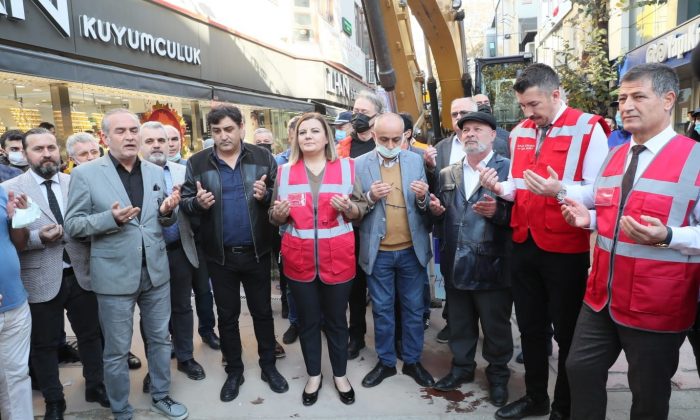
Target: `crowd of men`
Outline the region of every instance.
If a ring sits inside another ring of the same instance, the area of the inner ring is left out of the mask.
[[[525,119],[509,133],[497,126],[486,95],[455,99],[450,105],[454,134],[432,147],[419,147],[413,142],[411,116],[387,113],[375,93],[360,92],[351,112],[340,113],[335,122],[337,156],[355,158],[356,182],[362,185],[363,218],[354,224],[357,271],[349,298],[348,360],[356,358],[365,347],[367,295],[373,307],[375,367],[364,376],[361,386],[373,388],[397,373],[396,364],[420,386],[447,392],[475,380],[475,356],[481,328],[488,393],[499,420],[548,415],[550,419],[605,419],[607,372],[623,349],[627,357],[632,395],[631,418],[667,419],[672,377],[678,366],[679,348],[688,333],[695,349],[698,343],[697,305],[700,288],[700,143],[674,132],[671,117],[679,90],[675,70],[660,64],[641,65],[629,70],[619,82],[619,117],[630,137],[610,149],[610,127],[602,117],[567,106],[553,68],[534,63],[519,75],[513,88]],[[191,294],[194,289],[200,336],[210,347],[222,350],[227,378],[220,391],[221,401],[234,401],[245,381],[240,329],[241,285],[252,316],[262,380],[277,394],[290,389],[275,361],[285,353],[275,339],[271,298],[271,260],[279,261],[279,239],[285,232],[270,225],[268,211],[278,168],[289,160],[289,150],[273,156],[273,134],[263,127],[254,132],[254,144],[244,142],[245,124],[237,108],[220,105],[206,115],[215,145],[182,160],[180,130],[154,122],[143,122],[125,108],[106,112],[99,134],[108,151],[102,152],[95,137],[83,132],[66,139],[67,154],[75,166],[69,175],[62,173],[59,143],[47,127],[3,134],[2,145],[10,164],[1,166],[0,208],[9,221],[0,228],[0,262],[9,272],[2,280],[0,311],[0,414],[7,419],[32,419],[31,384],[43,392],[46,419],[61,419],[66,408],[57,364],[65,341],[64,310],[75,334],[85,382],[85,400],[110,408],[116,420],[133,418],[128,369],[141,364],[130,351],[136,304],[148,362],[143,392],[150,392],[153,410],[175,420],[188,417],[188,409],[170,396],[170,357],[190,380],[203,380],[207,375],[192,353],[194,321]],[[444,338],[453,354],[450,372],[438,380],[420,363],[431,299],[428,271],[433,253],[438,254],[446,291]],[[514,305],[521,337],[526,394],[513,401],[507,392],[514,346],[509,319]],[[291,323],[282,340],[291,344],[300,335],[296,306],[280,268],[283,313]],[[552,329],[559,351],[558,373],[551,400],[548,389]],[[221,339],[214,333],[213,294]],[[294,118],[288,124],[290,143],[294,141]],[[597,233],[591,255],[591,233]]]

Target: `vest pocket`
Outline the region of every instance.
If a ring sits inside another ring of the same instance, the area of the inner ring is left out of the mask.
[[[690,293],[688,289],[689,280],[686,276],[686,268],[684,264],[662,264],[649,260],[637,260],[634,267],[630,300],[630,311],[667,316],[678,313],[684,302],[686,293]]]
[[[283,261],[284,274],[293,279],[300,280],[305,280],[304,275],[304,266],[313,265],[313,263],[305,260],[305,258],[312,258],[308,255],[305,255],[302,244],[295,241],[289,236],[285,235],[282,239],[281,250]]]
[[[331,272],[336,275],[339,275],[354,270],[355,263],[354,252],[354,235],[351,233],[332,239],[329,246],[330,250],[331,268]],[[346,279],[337,279],[341,281]]]

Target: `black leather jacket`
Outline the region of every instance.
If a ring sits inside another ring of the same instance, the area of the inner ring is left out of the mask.
[[[479,186],[475,191],[466,193],[464,189],[464,180],[462,160],[441,170],[439,176],[439,188],[438,195],[442,204],[446,210],[439,225],[441,229],[440,268],[445,280],[445,287],[460,290],[480,290],[510,287],[510,257],[512,245],[512,233],[509,227],[512,203],[496,197],[489,191]],[[474,212],[472,205],[482,198],[485,193],[497,199],[496,212],[492,218],[487,218]],[[495,153],[486,166],[496,169],[500,180],[507,179],[510,163],[507,159]]]
[[[187,162],[186,178],[181,191],[180,209],[192,218],[193,228],[207,258],[221,265],[224,265],[222,194],[221,179],[214,153],[216,148],[212,147],[194,154]],[[242,143],[240,164],[252,231],[255,253],[258,259],[271,251],[271,241],[272,227],[268,220],[268,210],[277,173],[277,165],[272,154],[266,149],[246,143]],[[197,181],[199,181],[204,189],[214,194],[215,202],[209,210],[202,209],[197,202]],[[260,178],[266,174],[267,194],[263,200],[259,201],[253,197],[253,183]]]

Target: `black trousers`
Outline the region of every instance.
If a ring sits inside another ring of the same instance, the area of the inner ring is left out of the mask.
[[[460,290],[448,288],[446,293],[452,303],[449,308],[448,316],[450,320],[449,327],[450,336],[449,345],[453,355],[452,369],[462,374],[473,373],[476,367],[475,358],[477,344],[479,337],[479,322],[481,325],[484,336],[482,352],[484,359],[490,364],[486,369],[486,375],[491,385],[507,384],[510,377],[510,370],[507,365],[513,354],[513,341],[510,320],[513,299],[510,288],[491,290]]]
[[[197,241],[196,246],[199,261],[199,265],[195,270],[196,274],[192,286],[195,296],[195,304],[198,320],[198,333],[203,336],[213,333],[216,322],[214,312],[213,298],[206,258],[206,255]]]
[[[555,386],[552,407],[565,415],[569,413],[571,400],[565,364],[573,336],[577,318],[583,300],[590,261],[589,252],[570,254],[547,252],[538,247],[532,238],[528,237],[524,243],[513,243],[512,288],[524,359],[526,393],[538,402],[547,398],[549,371],[547,349],[548,331],[550,320],[554,328],[554,336],[559,346],[558,373]]]
[[[366,333],[367,282],[366,275],[358,263],[356,266],[356,276],[353,280],[349,298],[349,310],[350,314],[349,327],[349,334],[351,338],[357,341],[364,341],[364,337]],[[355,251],[356,261],[359,261],[359,229],[354,229],[355,241]]]
[[[679,360],[679,348],[685,338],[685,333],[659,333],[636,330],[616,324],[611,318],[607,306],[599,312],[595,312],[584,304],[577,322],[576,331],[567,363],[567,367],[572,396],[571,419],[592,420],[605,419],[607,398],[606,389],[608,371],[623,349],[629,365],[628,376],[629,384],[633,397],[630,418],[636,420],[660,420],[667,419],[671,392],[671,379],[677,369]]]
[[[333,285],[325,284],[317,278],[311,282],[301,282],[290,280],[288,284],[297,307],[300,331],[300,341],[308,376],[318,376],[321,372],[321,355],[322,351],[321,332],[322,323],[326,336],[330,360],[334,376],[339,377],[346,375],[348,339],[348,330],[346,316],[346,309],[353,281]]]
[[[241,310],[240,287],[242,283],[252,320],[255,334],[258,345],[259,365],[264,369],[275,365],[275,357],[274,352],[275,346],[274,327],[271,304],[271,260],[269,254],[263,255],[257,260],[254,252],[234,253],[229,247],[225,252],[225,265],[220,265],[213,261],[208,261],[209,272],[211,277],[215,301],[217,306],[222,352],[227,361],[226,372],[230,374],[235,373],[242,373],[244,369],[241,354],[242,350],[239,326],[239,318]]]
[[[189,262],[182,246],[170,249],[167,252],[169,263],[170,276],[171,318],[171,327],[175,352],[178,361],[183,362],[193,358],[193,328],[194,320],[191,300],[193,285],[196,281],[196,269]]]
[[[29,303],[32,317],[31,348],[30,360],[39,386],[46,402],[55,402],[64,399],[63,388],[59,378],[58,351],[64,330],[64,308],[77,338],[80,357],[83,365],[83,375],[86,381],[86,388],[93,388],[103,383],[103,370],[101,333],[98,320],[97,301],[95,294],[80,287],[72,269],[64,269],[62,282],[58,294],[50,301],[39,303]]]

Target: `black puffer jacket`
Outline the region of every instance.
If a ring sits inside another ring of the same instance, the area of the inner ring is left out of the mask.
[[[214,154],[215,148],[211,147],[194,154],[187,162],[186,182],[182,185],[180,209],[192,218],[197,237],[208,259],[212,260],[219,264],[224,265],[222,195],[221,178]],[[271,226],[268,220],[268,210],[277,173],[277,165],[272,154],[266,149],[243,142],[240,162],[246,198],[250,217],[255,253],[258,259],[271,251]],[[214,194],[215,204],[208,210],[201,208],[197,202],[197,181],[199,181],[204,189]],[[253,198],[253,183],[260,178],[266,174],[267,194],[261,202]]]

